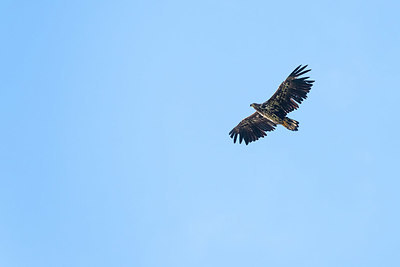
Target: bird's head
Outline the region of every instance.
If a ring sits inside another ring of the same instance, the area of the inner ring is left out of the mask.
[[[259,106],[259,104],[253,103],[249,105],[251,106],[249,107],[254,107],[252,108],[257,109]]]

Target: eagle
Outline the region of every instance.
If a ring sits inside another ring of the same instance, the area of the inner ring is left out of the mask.
[[[299,126],[299,122],[287,117],[286,115],[299,107],[303,100],[307,98],[307,93],[309,93],[314,82],[313,80],[309,80],[310,77],[299,77],[302,75],[311,71],[311,69],[305,70],[308,65],[303,66],[299,65],[280,85],[279,87],[272,97],[267,101],[261,104],[254,103],[250,105],[252,107],[257,111],[243,120],[234,128],[229,133],[230,137],[233,138],[235,144],[239,135],[239,143],[245,142],[246,145],[267,135],[266,132],[273,131],[278,124],[282,125],[286,128],[292,131],[297,131]]]

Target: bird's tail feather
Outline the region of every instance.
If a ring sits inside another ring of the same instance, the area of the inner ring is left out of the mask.
[[[298,131],[299,123],[298,121],[291,119],[287,117],[286,117],[283,122],[282,125],[286,128],[292,131]]]

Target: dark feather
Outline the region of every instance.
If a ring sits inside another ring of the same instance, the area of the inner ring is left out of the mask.
[[[262,104],[262,108],[268,109],[271,112],[275,114],[282,119],[290,112],[298,108],[302,101],[307,98],[307,94],[310,90],[314,81],[307,79],[310,77],[298,77],[310,71],[312,69],[304,70],[308,65],[302,66],[300,65],[290,74],[284,82],[282,82],[278,89],[270,99]]]
[[[266,131],[273,131],[276,125],[275,123],[263,117],[256,112],[250,116],[244,119],[234,128],[229,132],[230,137],[233,138],[235,144],[238,136],[239,136],[239,144],[244,140],[246,145],[251,142],[255,141],[266,136]]]

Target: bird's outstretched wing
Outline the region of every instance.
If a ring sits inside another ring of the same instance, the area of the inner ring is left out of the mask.
[[[246,145],[251,142],[255,141],[267,135],[265,132],[274,130],[276,125],[275,123],[263,117],[256,112],[244,119],[234,128],[229,132],[230,137],[236,142],[238,136],[239,136],[239,143],[241,143],[243,139],[245,141]]]
[[[267,109],[278,116],[282,119],[290,112],[298,108],[300,103],[307,98],[307,94],[310,90],[313,84],[314,80],[307,80],[311,77],[304,77],[300,78],[298,77],[312,70],[310,69],[304,70],[308,65],[303,66],[299,65],[287,78],[279,87],[272,97],[267,101],[263,103],[261,107]]]

